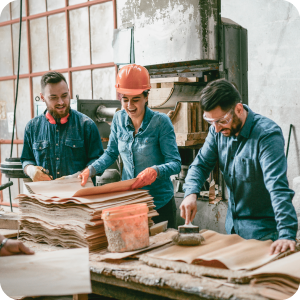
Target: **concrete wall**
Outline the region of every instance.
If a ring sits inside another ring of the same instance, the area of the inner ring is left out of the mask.
[[[222,0],[221,12],[222,17],[230,18],[248,30],[248,73],[249,105],[251,109],[272,119],[281,127],[287,144],[290,123],[295,126],[291,139],[288,160],[288,178],[291,186],[292,179],[300,175],[300,158],[299,154],[300,130],[300,107],[299,94],[300,66],[300,41],[299,37],[300,27],[300,18],[299,13],[295,7],[289,2],[282,0]]]

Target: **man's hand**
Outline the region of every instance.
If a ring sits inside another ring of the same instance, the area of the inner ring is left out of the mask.
[[[281,252],[284,252],[289,249],[292,251],[295,251],[295,248],[296,242],[292,240],[283,239],[279,239],[272,243],[272,244],[270,248],[270,255],[275,254],[277,254]]]
[[[27,254],[31,255],[34,254],[34,251],[25,246],[21,241],[8,239],[4,246],[3,247],[0,252],[0,256],[5,256],[21,254]],[[0,239],[0,241],[1,243],[3,239]]]
[[[79,176],[77,177],[82,179],[81,186],[85,186],[85,183],[86,185],[88,179],[90,176],[90,172],[88,168],[85,169],[78,175]]]
[[[50,181],[51,179],[51,177],[43,172],[42,169],[43,169],[41,166],[27,165],[24,171],[32,180],[33,182],[42,181]]]
[[[181,210],[180,216],[185,219],[185,224],[189,224],[189,222],[193,221],[197,212],[197,195],[195,194],[190,194],[184,199],[180,206],[180,210]]]

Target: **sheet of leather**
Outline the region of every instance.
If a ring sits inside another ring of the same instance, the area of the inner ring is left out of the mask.
[[[83,188],[81,185],[81,179],[77,178],[69,178],[71,179],[55,180],[47,181],[31,182],[25,183],[26,188],[32,193],[37,194],[42,194],[48,196],[55,196],[58,194],[63,195],[64,193],[65,197],[70,197],[74,195],[78,190],[83,189],[92,188],[93,184],[91,178],[90,180],[89,178],[87,183]]]
[[[148,216],[149,225],[153,224],[151,217],[159,215],[154,208],[153,196],[152,198],[146,190],[141,190],[114,192],[78,197],[72,196],[66,197],[66,193],[61,191],[61,185],[58,191],[51,195],[45,194],[34,194],[26,195],[22,194],[17,197],[21,214],[20,225],[20,238],[27,241],[46,243],[53,246],[61,246],[65,248],[89,247],[90,251],[98,251],[107,247],[107,240],[101,215],[103,209],[124,205],[140,203],[146,203],[149,209]],[[60,184],[69,180],[59,180]],[[49,187],[44,191],[49,192]]]
[[[82,197],[101,194],[117,192],[126,191],[130,190],[133,183],[137,180],[136,178],[128,180],[116,182],[100,186],[94,186],[90,178],[87,183],[83,188],[81,185],[81,179],[77,178],[70,178],[72,179],[55,180],[49,181],[32,182],[24,184],[30,191],[35,194],[41,194],[47,196],[54,196],[60,195],[60,197]]]
[[[272,242],[271,240],[267,241],[246,240],[235,234],[229,235],[220,234],[210,230],[208,230],[201,234],[204,236],[205,240],[202,245],[196,246],[184,246],[174,245],[162,250],[153,251],[147,255],[151,257],[174,261],[180,261],[188,263],[213,267],[227,268],[231,270],[245,270],[254,269],[269,262],[278,255],[269,255],[269,249]]]
[[[290,294],[286,294],[286,293],[275,290],[271,288],[264,288],[259,291],[259,293],[260,295],[269,299],[278,300],[284,300],[290,298],[291,296]]]
[[[300,252],[298,252],[288,256],[272,262],[253,271],[248,273],[248,276],[257,277],[263,277],[261,276],[267,277],[265,276],[271,273],[273,277],[275,274],[279,276],[286,275],[286,277],[292,278],[298,282],[300,282]]]
[[[20,255],[0,257],[0,264],[1,268],[0,277],[1,286],[4,292],[10,297],[19,296],[68,295],[86,293],[91,293],[91,287],[88,250],[86,247],[81,249],[64,250],[58,251],[37,253],[33,255]]]

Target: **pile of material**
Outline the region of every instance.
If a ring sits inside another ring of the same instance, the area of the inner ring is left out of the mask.
[[[254,278],[251,282],[252,286],[257,288],[261,288],[259,294],[270,299],[287,299],[295,294],[299,287],[300,281],[300,252],[298,252],[270,263],[256,270],[249,273],[248,276]]]
[[[271,240],[266,241],[250,240],[246,240],[235,234],[230,235],[220,234],[210,230],[201,233],[205,239],[200,246],[185,246],[173,245],[169,247],[149,253],[142,259],[147,263],[151,265],[157,264],[161,260],[170,261],[170,266],[172,265],[172,261],[178,261],[198,265],[217,268],[235,270],[251,270],[263,265],[275,259],[276,255],[269,255],[269,249],[272,242]]]
[[[131,204],[142,203],[146,203],[149,209],[148,218],[151,223],[151,217],[158,215],[154,208],[153,198],[145,190],[123,191],[115,191],[121,188],[117,183],[99,187],[88,187],[81,190],[79,179],[44,182],[41,184],[33,183],[29,186],[32,191],[40,191],[42,185],[44,193],[26,195],[22,194],[17,197],[21,214],[20,227],[21,227],[20,234],[21,239],[29,241],[46,243],[55,246],[61,246],[65,248],[89,247],[90,251],[102,249],[107,246],[107,241],[101,216],[102,210],[112,207]],[[74,187],[80,189],[74,192]],[[126,189],[123,182],[122,189]],[[64,191],[59,191],[61,187]],[[130,186],[132,182],[127,183]]]

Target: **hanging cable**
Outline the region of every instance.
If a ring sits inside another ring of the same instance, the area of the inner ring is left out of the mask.
[[[18,59],[18,67],[17,74],[16,93],[15,100],[14,111],[13,130],[11,142],[11,147],[10,158],[12,158],[13,146],[14,135],[15,129],[16,115],[16,111],[18,95],[19,80],[20,62],[21,41],[21,37],[22,21],[22,0],[20,0],[20,17],[19,36],[19,40]]]

